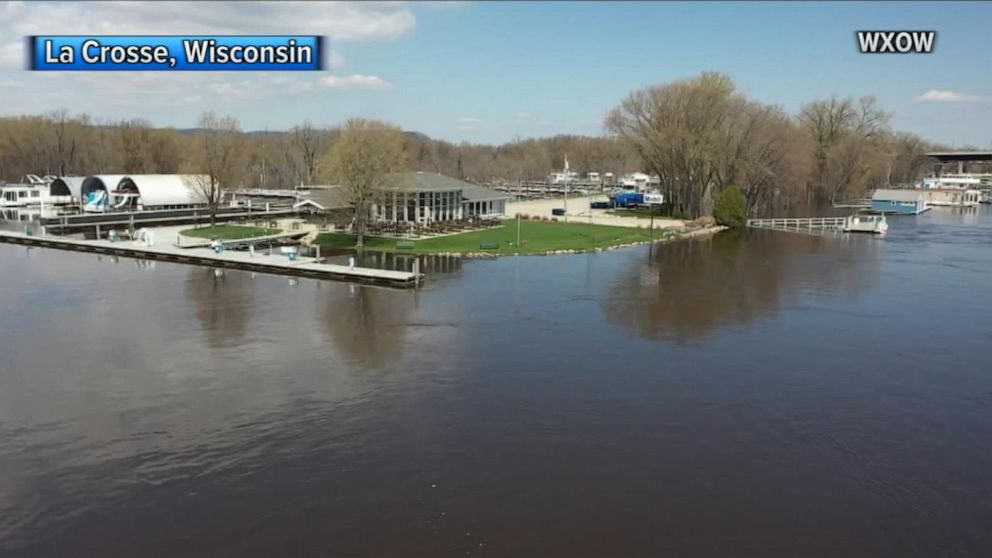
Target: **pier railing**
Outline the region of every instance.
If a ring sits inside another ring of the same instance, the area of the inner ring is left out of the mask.
[[[843,229],[845,226],[846,218],[842,217],[817,217],[813,218],[790,218],[768,219],[749,219],[747,222],[747,227],[786,230],[819,229]]]
[[[871,207],[872,202],[872,198],[856,198],[854,199],[850,199],[837,202],[832,205],[835,208],[867,209]]]

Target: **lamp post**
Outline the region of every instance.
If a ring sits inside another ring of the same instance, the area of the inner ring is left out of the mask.
[[[517,239],[516,244],[518,251],[520,250],[521,234],[521,216],[519,212],[516,214],[517,220]]]
[[[567,208],[568,194],[570,179],[570,172],[568,160],[566,154],[564,158],[564,209],[564,221],[567,225],[568,213]]]
[[[567,223],[568,215],[567,205],[568,197],[569,180],[567,174],[567,170],[566,173],[564,191],[564,206],[563,210],[564,212],[563,218],[564,216],[564,222]]]

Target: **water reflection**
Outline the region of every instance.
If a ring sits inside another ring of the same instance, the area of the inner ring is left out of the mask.
[[[612,285],[602,305],[607,320],[625,327],[644,337],[686,343],[694,342],[722,327],[750,322],[762,316],[774,313],[783,305],[794,300],[801,291],[858,294],[871,285],[878,277],[878,261],[874,256],[881,239],[862,236],[836,235],[819,236],[769,231],[739,231],[721,233],[712,237],[686,240],[656,247],[645,261],[630,267]]]
[[[343,297],[338,294],[327,296],[317,290],[316,312],[326,339],[332,344],[339,354],[353,362],[360,362],[379,365],[394,361],[399,355],[409,322],[416,306],[416,293],[412,291],[398,291],[366,286],[348,285],[348,295]]]
[[[207,345],[213,348],[237,345],[244,340],[248,322],[251,318],[253,303],[255,296],[255,283],[252,278],[252,274],[197,267],[190,267],[185,283],[185,295],[196,308],[196,315],[201,325]]]
[[[352,250],[329,247],[322,247],[320,256],[330,263],[347,264],[350,256],[355,256],[355,262],[357,266],[392,270],[409,271],[413,269],[414,260],[419,260],[421,273],[437,273],[448,274],[460,272],[462,268],[462,258],[454,255],[415,254],[380,252],[371,250],[360,252]],[[316,250],[311,247],[303,249],[306,256],[316,257]]]

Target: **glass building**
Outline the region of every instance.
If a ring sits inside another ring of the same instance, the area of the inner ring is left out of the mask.
[[[386,189],[373,205],[371,218],[376,221],[429,223],[453,221],[471,218],[496,219],[503,217],[508,196],[493,190],[435,173],[423,172],[412,172],[398,175],[394,185]]]

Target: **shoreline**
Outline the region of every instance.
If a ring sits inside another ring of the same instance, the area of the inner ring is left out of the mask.
[[[653,244],[662,244],[700,236],[716,234],[729,229],[729,227],[717,225],[660,237],[656,239],[624,243],[611,246],[582,249],[567,249],[549,250],[538,252],[522,253],[518,252],[508,253],[498,253],[474,251],[466,252],[449,252],[445,251],[429,252],[417,252],[398,250],[363,249],[362,252],[373,252],[391,254],[402,254],[416,256],[440,256],[459,257],[469,259],[496,259],[513,256],[536,257],[577,254],[611,251],[638,246]],[[358,251],[355,247],[348,250]]]

